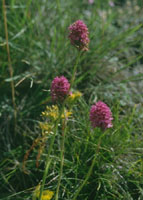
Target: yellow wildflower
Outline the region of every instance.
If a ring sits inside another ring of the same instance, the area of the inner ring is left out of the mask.
[[[59,116],[59,109],[57,105],[56,105],[51,106],[53,107],[47,106],[45,111],[43,113],[42,111],[42,116],[46,117],[47,118],[52,120],[56,120]],[[40,123],[40,126],[42,130],[49,131],[51,129],[51,125],[50,125],[46,122],[44,123]],[[68,111],[65,109],[63,114],[60,116],[63,118],[67,118],[73,113],[69,111]],[[78,93],[76,96],[79,95]]]
[[[62,119],[66,118],[67,119],[71,114],[72,116],[72,112],[70,111],[68,111],[65,109],[63,114],[61,115]]]
[[[42,128],[42,131],[46,132],[44,133],[48,133],[52,132],[53,126],[46,122],[41,122],[39,123],[41,130]]]
[[[43,190],[42,199],[43,200],[49,200],[53,197],[54,193],[54,192],[49,190],[45,190],[44,192]]]
[[[42,116],[53,119],[54,120],[56,120],[58,118],[59,114],[58,106],[56,105],[52,105],[54,106],[49,107],[51,106],[47,106],[45,111],[43,113],[42,111]]]
[[[71,103],[72,103],[79,99],[82,95],[83,94],[78,91],[75,91],[77,92],[73,92],[72,95],[71,93],[67,99],[68,102]]]
[[[42,194],[42,200],[51,200],[54,194],[54,192],[49,190],[44,190]],[[33,195],[33,199],[31,200],[37,200],[39,198],[40,192],[40,185],[38,185],[35,190]]]

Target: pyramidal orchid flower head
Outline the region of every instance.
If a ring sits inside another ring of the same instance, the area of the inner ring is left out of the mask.
[[[104,130],[113,126],[112,123],[113,118],[112,117],[112,113],[110,109],[106,104],[101,101],[98,101],[97,103],[91,106],[90,113],[90,118],[91,124],[93,128],[98,127],[99,127],[103,130]]]
[[[109,1],[109,6],[114,7],[115,5],[113,1]]]
[[[70,88],[70,84],[68,80],[63,76],[59,76],[61,77],[55,77],[52,82],[51,87],[51,92],[52,100],[55,101],[60,101],[64,100],[69,93]]]
[[[93,4],[94,2],[94,0],[88,0],[89,4]]]
[[[77,21],[70,25],[68,29],[69,29],[70,33],[69,31],[69,38],[71,42],[71,44],[77,48],[78,50],[87,51],[88,49],[89,39],[88,35],[89,35],[88,29],[87,27],[82,20],[77,20]]]

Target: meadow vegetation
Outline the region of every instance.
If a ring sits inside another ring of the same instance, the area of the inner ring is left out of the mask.
[[[113,1],[103,0],[95,0],[93,4],[86,0],[58,0],[54,1],[38,0],[1,0],[0,5],[0,67],[0,163],[0,200],[37,200],[36,190],[40,196],[40,186],[44,180],[43,190],[48,190],[54,193],[52,199],[67,200],[143,200],[143,194],[143,100],[143,0],[117,0]],[[53,79],[58,76],[64,76],[70,81],[73,75],[73,71],[78,55],[78,50],[72,46],[68,37],[69,32],[68,27],[74,22],[79,19],[84,21],[88,28],[89,34],[89,50],[82,53],[77,64],[77,71],[72,88],[73,92],[78,90],[82,95],[71,105],[66,107],[70,113],[66,122],[66,113],[62,110],[59,119],[47,135],[43,128],[42,123],[45,115],[40,113],[46,112],[46,106],[56,105],[52,102],[50,90]],[[89,115],[91,105],[100,100],[104,102],[110,107],[114,119],[112,121],[113,126],[105,131],[99,128],[92,128]],[[63,126],[66,126],[66,134],[63,142]],[[61,161],[63,157],[63,168],[61,172]],[[7,27],[8,39],[6,35],[6,23]],[[59,184],[58,197],[56,191]],[[48,156],[49,160],[46,162]]]

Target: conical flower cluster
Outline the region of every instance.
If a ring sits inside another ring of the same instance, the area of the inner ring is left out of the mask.
[[[82,20],[77,20],[77,21],[73,23],[73,24],[69,26],[69,31],[70,31],[69,35],[69,39],[70,39],[72,45],[76,47],[78,49],[83,51],[87,51],[88,49],[89,39],[88,35],[89,35],[88,29],[87,27]]]
[[[91,106],[90,113],[90,118],[91,124],[95,129],[95,127],[99,127],[104,130],[108,128],[112,127],[112,120],[113,120],[111,111],[109,107],[104,103],[101,101],[98,102],[94,105]]]
[[[52,100],[55,101],[59,101],[64,100],[69,93],[70,88],[70,84],[68,80],[63,76],[59,77],[55,77],[53,81],[52,80],[51,91]]]

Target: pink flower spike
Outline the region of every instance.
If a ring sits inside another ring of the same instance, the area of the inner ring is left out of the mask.
[[[93,4],[94,2],[94,0],[88,0],[89,4]]]
[[[114,7],[115,5],[113,1],[109,1],[109,6]]]
[[[51,91],[52,100],[55,101],[59,101],[64,100],[69,93],[70,88],[70,84],[67,79],[63,76],[59,77],[55,77],[53,81],[52,80]]]
[[[99,127],[104,130],[113,126],[111,121],[113,120],[112,115],[112,113],[110,109],[106,104],[101,101],[98,101],[96,104],[91,106],[90,113],[90,118],[91,124],[93,128],[98,127]]]
[[[89,34],[87,26],[86,26],[82,20],[77,20],[77,21],[73,23],[73,24],[68,27],[70,28],[68,28],[70,32],[69,33],[69,38],[71,42],[71,44],[77,48],[78,50],[87,51],[88,49],[89,40],[88,36]]]

